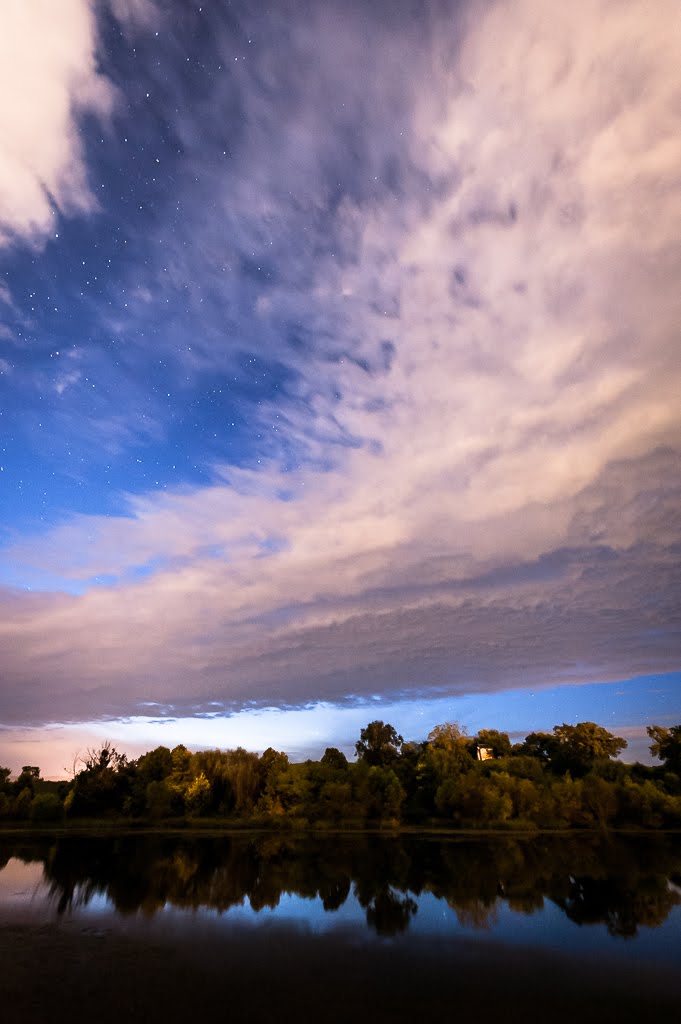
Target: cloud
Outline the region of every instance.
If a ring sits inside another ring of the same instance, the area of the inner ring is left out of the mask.
[[[113,14],[124,27],[136,29],[143,28],[148,30],[158,27],[161,23],[161,15],[158,7],[154,0],[108,0]]]
[[[234,53],[234,37],[216,25],[216,56],[237,68],[218,82],[202,107],[182,106],[179,76],[158,100],[188,154],[179,181],[183,217],[160,225],[162,256],[147,269],[133,267],[132,314],[163,319],[157,346],[180,380],[203,381],[261,353],[283,387],[249,405],[252,446],[240,471],[215,460],[211,485],[127,495],[121,517],[76,516],[40,536],[17,538],[3,555],[18,577],[36,572],[85,587],[83,596],[5,594],[0,646],[8,719],[24,722],[131,713],[146,699],[189,712],[210,706],[293,705],[386,693],[465,693],[548,682],[597,680],[678,668],[679,546],[679,248],[679,16],[674,2],[652,17],[647,3],[540,8],[529,2],[472,5],[464,19],[436,13],[417,25],[401,9],[385,27],[331,7],[287,22],[286,48],[272,45],[285,20],[243,22],[261,49]],[[219,129],[222,117],[233,131],[227,161]]]
[[[115,101],[112,87],[98,71],[95,53],[96,25],[92,5],[84,0],[65,0],[57,6],[43,0],[3,4],[0,38],[0,236],[0,247],[18,239],[38,247],[57,229],[56,214],[86,213],[98,208],[88,177],[78,130],[78,118],[85,113],[107,118]]]
[[[615,466],[581,495],[564,536],[582,540],[582,547],[556,548],[533,560],[508,553],[518,542],[490,524],[498,549],[490,555],[491,538],[485,536],[481,555],[462,533],[456,551],[419,534],[391,535],[389,520],[343,501],[344,477],[328,473],[308,497],[276,501],[256,474],[245,474],[239,489],[223,486],[182,496],[158,495],[158,503],[139,503],[135,520],[85,518],[52,536],[52,551],[38,551],[40,566],[89,576],[121,569],[115,558],[125,550],[132,564],[150,566],[141,578],[132,573],[116,586],[90,588],[82,597],[7,594],[0,636],[6,716],[22,721],[48,720],[58,706],[60,719],[133,714],[141,701],[155,700],[177,714],[254,705],[300,706],[315,700],[361,699],[376,693],[459,694],[562,682],[583,682],[676,668],[679,648],[677,610],[681,601],[677,546],[665,544],[676,501],[661,518],[662,534],[637,532],[636,543],[617,548],[590,537],[590,515],[618,478],[631,506],[655,488],[633,495],[631,484],[637,477],[659,485],[673,463],[660,452],[647,468]],[[406,532],[407,524],[395,514],[395,524]],[[279,546],[266,543],[274,536],[285,539]],[[93,560],[78,566],[80,555]]]

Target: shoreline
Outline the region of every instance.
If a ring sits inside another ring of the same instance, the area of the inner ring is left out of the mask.
[[[45,823],[0,823],[0,839],[4,836],[18,836],[53,837],[80,836],[89,837],[123,835],[151,836],[155,835],[184,836],[260,835],[332,837],[337,836],[381,836],[387,838],[406,836],[416,836],[483,838],[500,837],[529,839],[550,836],[578,837],[583,836],[634,836],[681,835],[681,828],[653,828],[637,827],[615,828],[539,828],[531,829],[495,828],[449,828],[445,826],[404,826],[367,828],[363,827],[303,827],[256,824],[221,824],[207,819],[192,822],[155,824],[143,821],[85,821],[81,823],[49,825]]]

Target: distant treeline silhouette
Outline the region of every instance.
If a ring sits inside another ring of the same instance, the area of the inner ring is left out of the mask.
[[[161,823],[205,819],[233,824],[274,825],[293,828],[397,826],[401,824],[463,828],[597,828],[620,827],[672,828],[681,826],[681,727],[650,726],[651,752],[662,761],[659,766],[629,765],[615,759],[627,742],[592,722],[555,726],[551,733],[535,732],[513,746],[507,733],[484,729],[471,738],[456,722],[437,726],[423,742],[405,742],[392,725],[375,720],[362,729],[356,748],[357,760],[351,763],[339,749],[327,748],[321,760],[291,763],[285,753],[269,748],[261,755],[243,749],[190,751],[184,746],[158,747],[132,761],[108,743],[84,755],[81,768],[69,782],[57,783],[42,780],[38,766],[26,766],[14,781],[8,769],[0,768],[0,819],[59,823],[88,818],[137,819]]]

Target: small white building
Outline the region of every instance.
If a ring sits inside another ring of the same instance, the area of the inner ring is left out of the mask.
[[[476,755],[478,760],[482,761],[490,759],[493,759],[493,748],[478,746],[476,749]]]

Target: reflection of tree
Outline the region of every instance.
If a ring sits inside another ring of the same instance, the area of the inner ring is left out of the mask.
[[[635,888],[631,888],[631,881],[619,878],[575,878],[570,880],[570,888],[567,898],[556,901],[570,919],[579,925],[605,923],[610,934],[625,937],[634,937],[641,926],[656,927],[663,923],[674,906],[681,904],[681,896],[670,887],[665,876],[649,876],[639,880]]]
[[[507,895],[507,902],[510,909],[518,913],[522,913],[528,916],[543,909],[545,904],[544,895],[533,893],[527,893],[529,894]]]
[[[497,903],[487,904],[478,899],[471,899],[467,901],[448,901],[448,905],[454,912],[460,924],[464,927],[476,930],[486,930],[496,923],[498,918],[498,910]]]
[[[325,911],[329,912],[337,910],[345,903],[349,894],[351,881],[349,877],[344,877],[323,884],[320,888],[319,894],[322,900],[323,906]]]
[[[392,936],[406,931],[412,917],[417,913],[417,904],[410,896],[406,895],[401,896],[387,886],[380,889],[367,904],[362,904],[366,909],[366,918],[368,926],[373,929],[381,936]]]
[[[166,904],[193,909],[205,907],[223,912],[248,900],[254,910],[277,906],[284,892],[320,901],[327,912],[339,909],[352,889],[366,913],[368,925],[382,935],[391,935],[407,929],[423,892],[445,901],[465,928],[490,927],[502,902],[517,912],[533,913],[549,898],[576,924],[604,923],[612,935],[634,935],[641,926],[657,927],[680,901],[681,843],[672,837],[542,836],[524,840],[500,837],[488,840],[404,838],[369,835],[326,838],[273,833],[219,837],[124,837],[100,839],[66,837],[53,841],[0,842],[0,866],[11,857],[40,861],[60,914],[101,894],[108,898],[119,912],[154,914]]]

